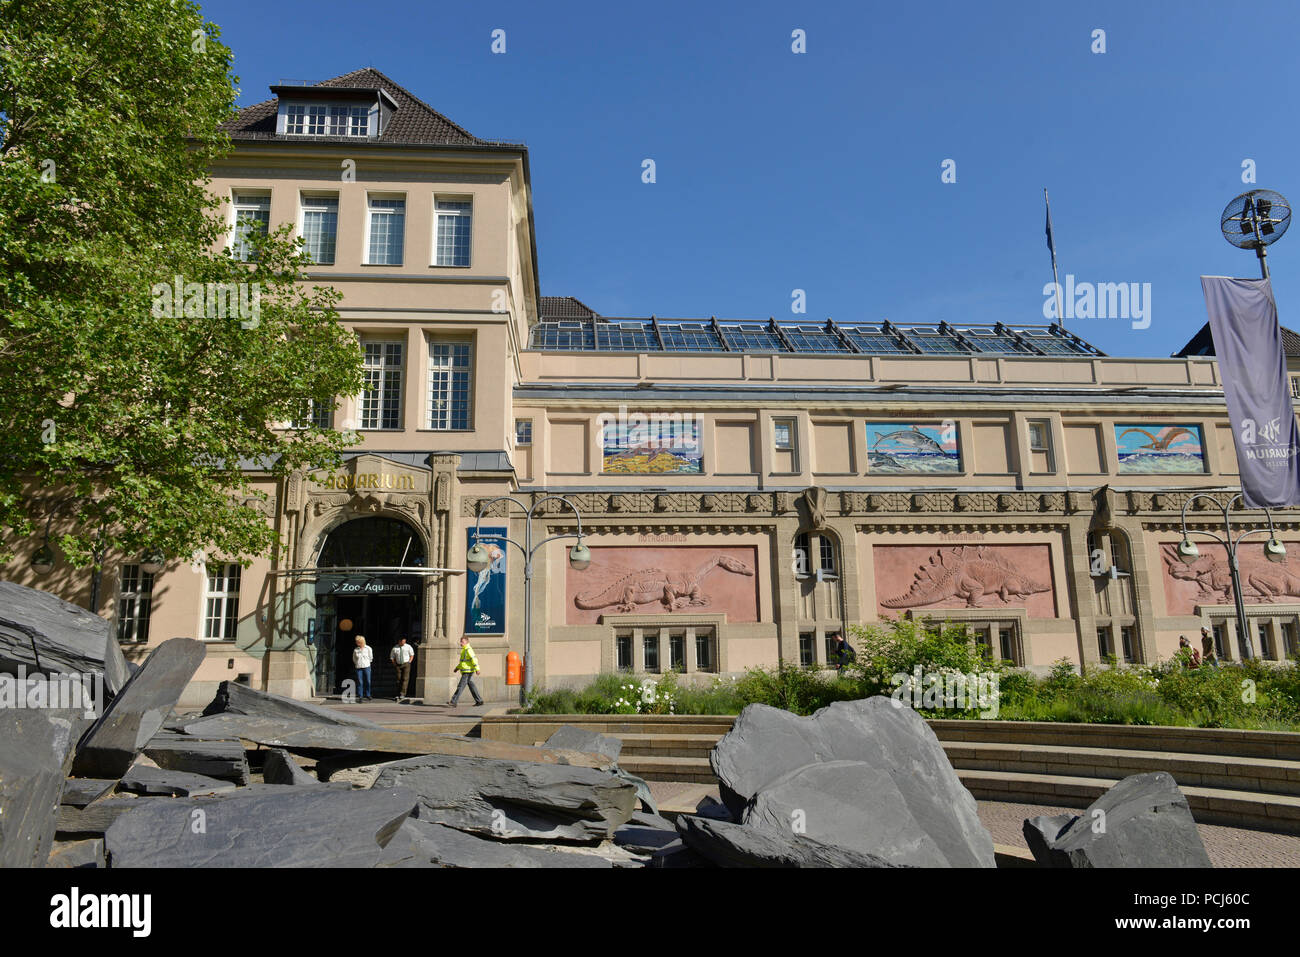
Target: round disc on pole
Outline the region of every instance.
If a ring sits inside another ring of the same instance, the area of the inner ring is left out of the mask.
[[[1226,240],[1235,247],[1258,250],[1275,242],[1288,230],[1291,218],[1291,207],[1285,197],[1275,191],[1264,189],[1257,189],[1237,196],[1227,205],[1221,216],[1221,230]]]

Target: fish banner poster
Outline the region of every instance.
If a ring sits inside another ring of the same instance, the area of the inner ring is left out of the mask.
[[[490,559],[489,565],[479,573],[470,572],[466,577],[466,607],[464,632],[467,636],[484,635],[503,635],[505,631],[507,550],[506,527],[481,527],[478,532],[473,528],[467,529],[468,547],[480,542],[487,551]]]
[[[1244,502],[1251,507],[1300,505],[1300,435],[1289,389],[1285,356],[1271,283],[1266,279],[1243,279],[1201,276],[1201,280],[1237,454]]]

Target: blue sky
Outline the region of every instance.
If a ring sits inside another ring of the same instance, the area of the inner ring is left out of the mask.
[[[928,322],[1041,322],[1051,263],[1044,236],[1043,186],[1050,192],[1062,281],[1150,283],[1150,326],[1139,330],[1127,319],[1075,319],[1065,325],[1111,355],[1169,355],[1206,322],[1199,275],[1258,276],[1254,254],[1228,246],[1219,233],[1219,212],[1238,193],[1261,186],[1300,198],[1294,158],[1300,146],[1289,45],[1300,32],[1300,4],[1260,2],[993,3],[536,3],[451,4],[425,1],[213,0],[202,7],[234,51],[244,105],[269,98],[268,86],[281,80],[313,82],[366,66],[376,67],[477,136],[526,142],[530,149],[542,293],[577,296],[605,315]],[[1283,237],[1269,258],[1281,322],[1300,329],[1300,235]],[[790,312],[794,289],[806,290],[807,314]],[[506,30],[506,53],[490,52],[494,29]],[[1244,159],[1255,160],[1258,183],[1242,183]],[[945,159],[955,160],[956,183],[940,182]],[[807,53],[791,52],[795,29],[805,30]],[[656,183],[641,182],[645,158],[655,160]],[[1106,53],[1092,53],[1094,29],[1104,29]]]

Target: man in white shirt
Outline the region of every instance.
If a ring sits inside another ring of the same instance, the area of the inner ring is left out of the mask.
[[[397,672],[397,691],[396,702],[400,703],[406,698],[406,694],[411,666],[414,656],[414,650],[406,641],[406,637],[400,637],[397,644],[393,647],[390,658]]]

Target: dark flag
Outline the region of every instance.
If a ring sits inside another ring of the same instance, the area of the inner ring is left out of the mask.
[[[1053,270],[1055,275],[1057,267],[1056,251],[1054,241],[1051,217],[1050,214],[1050,205],[1048,205],[1046,215],[1046,238],[1048,247],[1051,253]]]
[[[1233,434],[1245,504],[1250,507],[1300,505],[1300,433],[1290,394],[1284,349],[1271,285],[1268,279],[1241,279],[1203,276],[1201,280]]]

